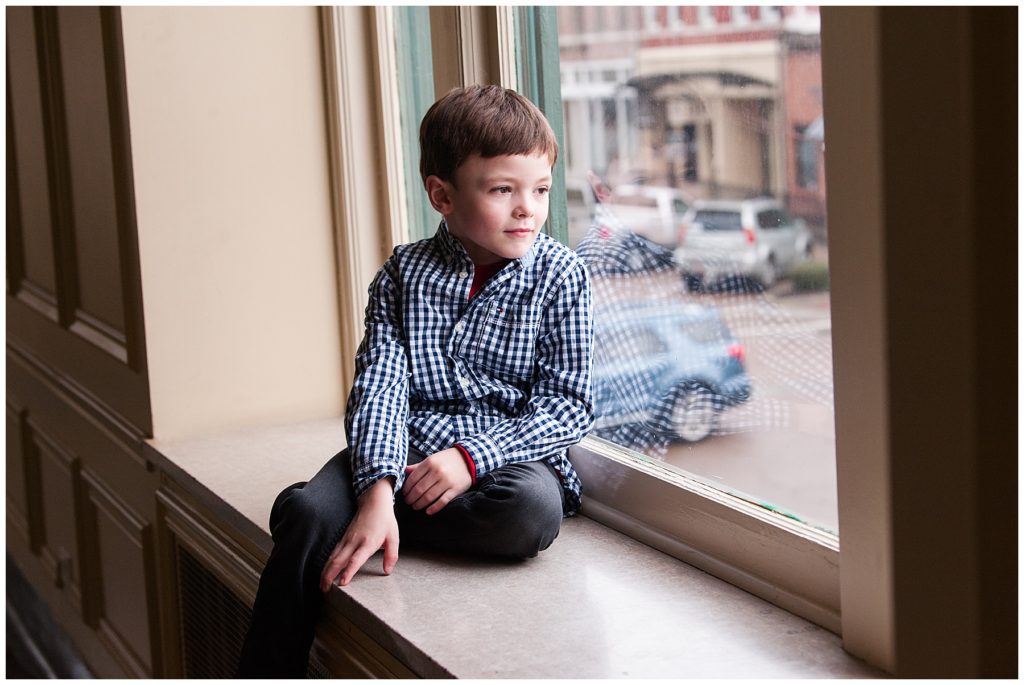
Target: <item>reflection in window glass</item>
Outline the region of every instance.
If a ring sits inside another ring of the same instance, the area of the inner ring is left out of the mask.
[[[597,437],[643,453],[701,481],[824,529],[837,530],[831,352],[818,8],[814,7],[575,7],[558,9],[558,23],[570,244],[590,264],[595,292]]]

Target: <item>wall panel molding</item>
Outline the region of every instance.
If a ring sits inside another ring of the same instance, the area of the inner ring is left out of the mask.
[[[14,460],[14,472],[24,474],[28,542],[16,535],[8,537],[8,551],[86,657],[92,671],[103,677],[139,677],[156,675],[150,665],[159,648],[152,523],[157,476],[142,455],[143,435],[134,427],[78,392],[72,381],[54,375],[53,371],[7,348],[9,473]],[[8,531],[17,530],[9,519]],[[8,497],[9,512],[14,498]]]
[[[50,139],[46,103],[42,41],[38,24],[38,13],[29,7],[11,7],[6,9],[7,27],[7,121],[8,155],[7,197],[14,200],[8,204],[8,240],[9,292],[17,294],[23,283],[33,283],[37,291],[44,293],[42,299],[56,306],[57,293],[53,235],[53,190],[50,169]]]
[[[73,319],[73,313],[77,299],[77,267],[73,246],[74,238],[70,188],[70,170],[68,166],[68,141],[62,80],[62,59],[58,33],[57,8],[36,6],[33,10],[37,31],[37,45],[40,63],[39,85],[42,96],[42,109],[43,125],[47,138],[47,166],[49,178],[53,256],[56,280],[56,299],[60,326],[65,329]]]
[[[103,433],[127,448],[124,452],[139,466],[151,471],[152,465],[143,455],[143,442],[147,436],[138,426],[129,421],[74,378],[49,365],[9,336],[7,346],[7,375],[9,383],[12,374],[24,375],[25,379],[34,382],[60,402],[64,403]]]
[[[29,527],[29,504],[26,474],[25,445],[25,420],[27,413],[24,408],[15,405],[8,396],[6,404],[6,497],[7,531],[9,536],[13,533],[25,544],[31,546],[31,537]]]
[[[127,354],[127,365],[135,373],[146,373],[146,354],[140,265],[132,156],[121,17],[119,9],[107,7],[100,10],[103,29],[103,46],[105,57],[108,107],[111,135],[111,151],[115,184],[118,235],[122,302],[125,313],[123,341]]]
[[[146,434],[152,429],[144,337],[144,329],[120,12],[117,7],[7,7],[8,68],[7,73],[8,197],[12,199],[8,209],[8,339],[44,362],[57,375],[72,378]]]
[[[119,14],[114,8],[66,7],[56,9],[57,38],[60,64],[62,117],[65,142],[62,160],[67,173],[65,250],[60,272],[67,272],[67,328],[137,371],[144,361],[144,350],[141,346],[141,307],[132,284],[138,282],[134,200]]]
[[[110,326],[81,309],[76,309],[73,322],[68,328],[71,333],[103,350],[124,364],[129,364],[129,357],[126,337],[124,333]]]
[[[54,294],[47,291],[31,281],[24,279],[17,283],[16,297],[22,303],[55,324],[59,323],[60,318],[57,299]]]
[[[95,612],[90,621],[127,672],[139,677],[151,677],[154,652],[160,649],[155,637],[158,633],[152,525],[130,508],[91,470],[83,470],[82,477],[86,491],[84,515],[86,529],[85,534],[91,549],[89,565],[90,589]],[[145,607],[145,611],[139,611],[139,604]]]
[[[32,463],[31,469],[38,474],[30,498],[36,508],[30,518],[31,524],[37,529],[31,537],[36,540],[38,553],[55,587],[65,590],[77,610],[82,611],[81,560],[81,501],[79,479],[82,461],[34,416],[28,416],[25,421],[26,430],[25,435],[26,452]]]

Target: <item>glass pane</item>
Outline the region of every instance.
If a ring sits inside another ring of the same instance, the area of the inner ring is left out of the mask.
[[[432,60],[423,56],[431,54],[431,34],[423,27],[429,27],[429,8],[422,6],[394,7],[395,44],[399,82],[400,117],[402,133],[409,239],[416,240],[432,236],[436,230],[441,218],[430,205],[424,192],[419,170],[419,123],[434,101],[434,84]]]
[[[622,7],[560,7],[557,12],[570,245],[590,264],[595,289],[597,437],[639,451],[705,483],[826,530],[837,531],[829,294],[818,10],[814,7]]]

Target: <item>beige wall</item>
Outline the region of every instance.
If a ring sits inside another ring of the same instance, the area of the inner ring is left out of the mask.
[[[122,12],[154,436],[167,439],[227,428],[337,415],[342,409],[340,343],[317,12],[314,8],[126,8]]]

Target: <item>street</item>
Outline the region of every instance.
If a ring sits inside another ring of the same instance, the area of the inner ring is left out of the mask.
[[[768,293],[755,295],[707,296],[719,309],[735,336],[744,344],[753,390],[750,401],[724,412],[717,434],[698,444],[676,443],[670,447],[665,460],[702,480],[831,531],[837,531],[836,484],[829,301],[827,293],[776,296]]]
[[[767,293],[697,294],[686,293],[673,273],[656,275],[646,274],[616,279],[613,287],[595,281],[597,300],[637,297],[682,298],[715,307],[745,350],[747,372],[753,384],[750,400],[724,411],[715,434],[697,443],[678,442],[648,452],[698,480],[833,533],[838,531],[832,381],[829,293],[792,294],[790,284],[783,281]]]

